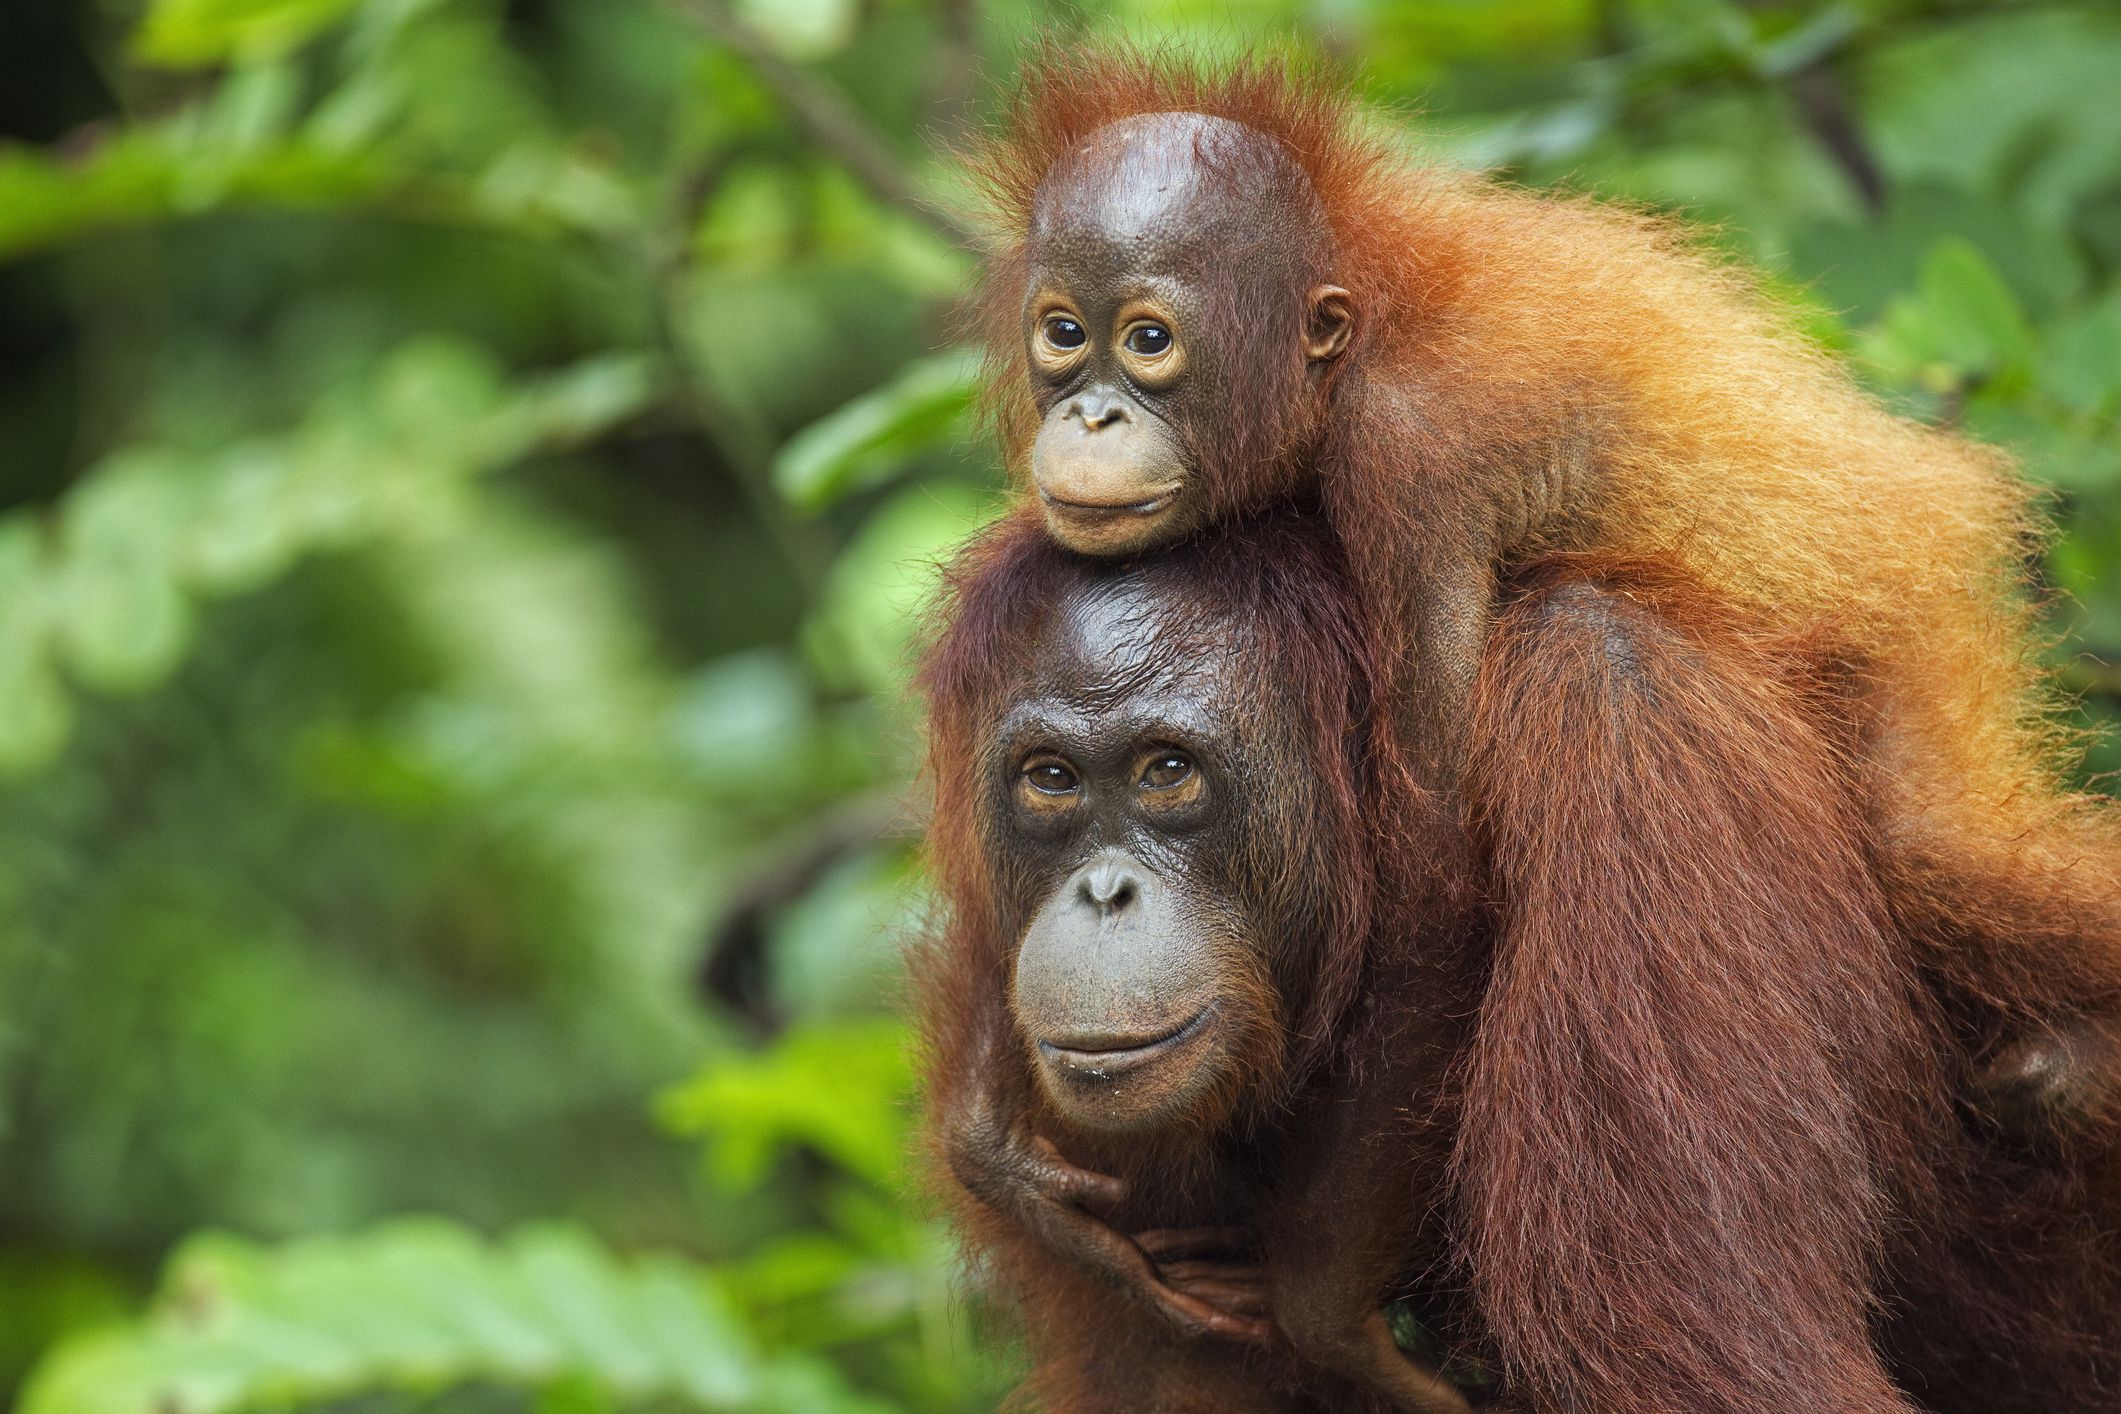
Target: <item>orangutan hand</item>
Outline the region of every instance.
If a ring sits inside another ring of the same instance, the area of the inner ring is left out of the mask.
[[[982,1115],[962,1112],[948,1136],[947,1153],[953,1173],[969,1192],[991,1207],[1018,1219],[1081,1269],[1142,1300],[1183,1333],[1258,1344],[1275,1339],[1259,1266],[1227,1257],[1239,1235],[1227,1229],[1157,1229],[1130,1236],[1113,1227],[1104,1217],[1125,1200],[1128,1186],[1120,1179],[1078,1167],[1065,1159],[1049,1141]]]

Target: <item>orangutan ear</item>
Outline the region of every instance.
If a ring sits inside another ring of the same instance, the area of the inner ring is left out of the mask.
[[[1310,291],[1305,340],[1306,355],[1314,362],[1328,362],[1340,356],[1351,344],[1357,315],[1352,295],[1343,287],[1321,284]]]

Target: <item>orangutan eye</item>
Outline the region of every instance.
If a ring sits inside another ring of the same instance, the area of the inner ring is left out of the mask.
[[[1039,758],[1027,763],[1022,769],[1022,778],[1033,790],[1047,796],[1062,796],[1072,794],[1080,788],[1079,779],[1065,763],[1051,758]]]
[[[1178,752],[1164,752],[1152,759],[1145,768],[1140,779],[1140,786],[1150,790],[1168,790],[1186,783],[1194,774],[1193,764],[1188,758]]]
[[[1086,341],[1087,335],[1082,325],[1076,320],[1063,316],[1051,316],[1043,323],[1043,330],[1046,341],[1055,348],[1069,350],[1081,347]]]
[[[1130,330],[1125,339],[1125,347],[1131,352],[1141,357],[1154,358],[1166,352],[1173,344],[1173,337],[1169,330],[1157,323],[1142,323]]]

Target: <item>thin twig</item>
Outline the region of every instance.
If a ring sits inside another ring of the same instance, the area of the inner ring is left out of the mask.
[[[701,985],[732,1014],[748,1020],[761,1034],[772,1034],[785,1022],[772,1001],[767,973],[768,924],[773,913],[805,894],[837,863],[861,850],[888,841],[911,839],[921,833],[922,823],[897,794],[879,793],[847,799],[812,825],[809,834],[746,881],[707,932],[700,972]]]
[[[2058,673],[2064,689],[2074,694],[2097,697],[2112,703],[2121,701],[2121,667],[2117,667],[2086,654],[2062,665]]]
[[[756,32],[731,12],[724,0],[670,0],[677,9],[701,22],[716,39],[740,55],[815,141],[832,153],[882,201],[915,217],[946,240],[971,250],[983,245],[976,230],[953,213],[924,197],[895,155],[875,135],[865,120],[843,94],[824,80],[787,62]]]
[[[978,0],[941,0],[940,9],[944,41],[939,50],[930,87],[930,103],[936,128],[951,142],[962,138],[972,117],[977,59]]]
[[[1882,168],[1871,151],[1840,82],[1823,59],[1799,69],[1789,77],[1790,92],[1817,140],[1843,169],[1873,218],[1881,214],[1885,206],[1888,185]]]
[[[1872,152],[1843,85],[1831,65],[1834,54],[1867,32],[1875,37],[1878,29],[1847,24],[1816,36],[1822,47],[1802,62],[1777,76],[1817,141],[1848,178],[1872,219],[1883,214],[1888,186],[1884,171]],[[1766,0],[1740,0],[1747,9],[1760,9]]]

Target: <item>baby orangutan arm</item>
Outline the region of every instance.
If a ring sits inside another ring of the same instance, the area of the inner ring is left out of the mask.
[[[1938,1044],[1920,1012],[1919,986],[1867,865],[1855,793],[1806,708],[1802,667],[1677,585],[1618,573],[1539,585],[1505,612],[1477,694],[1468,814],[1487,849],[1505,911],[1470,1062],[1456,1164],[1471,1286],[1505,1363],[1510,1409],[1581,1414],[1742,1414],[1785,1408],[1913,1414],[1872,1341],[1876,1264],[1898,1185],[1947,1125]]]
[[[1434,788],[1447,791],[1456,789],[1464,766],[1468,707],[1479,664],[1494,622],[1495,570],[1489,559],[1444,558],[1421,585],[1416,600],[1399,609],[1411,619],[1414,649],[1398,693],[1400,728],[1406,741],[1417,744],[1412,753],[1422,781]]]

